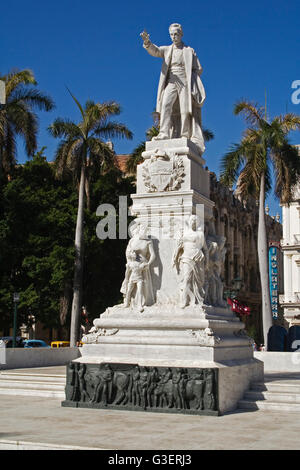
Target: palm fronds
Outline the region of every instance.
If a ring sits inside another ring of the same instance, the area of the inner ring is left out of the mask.
[[[49,111],[54,108],[54,102],[49,96],[35,89],[28,87],[37,85],[33,72],[29,70],[16,70],[5,75],[1,75],[0,79],[5,82],[6,100],[5,104],[0,107],[0,170],[6,174],[10,173],[13,167],[16,163],[17,155],[16,136],[21,136],[25,144],[25,149],[28,156],[32,156],[35,152],[37,148],[38,118],[34,111],[35,109]]]
[[[234,107],[234,114],[243,114],[246,120],[251,126],[244,131],[244,136],[239,144],[233,144],[230,149],[223,157],[221,161],[221,181],[230,187],[237,182],[236,191],[246,200],[248,196],[253,195],[258,198],[260,186],[260,178],[264,173],[266,195],[271,189],[271,168],[273,168],[275,176],[275,195],[280,198],[283,203],[287,203],[291,197],[293,187],[300,175],[300,159],[296,149],[288,142],[287,135],[292,130],[300,129],[300,117],[292,113],[275,117],[271,122],[266,121],[265,109],[247,101],[240,101]]]
[[[62,139],[57,148],[55,156],[55,165],[58,177],[62,177],[67,174],[72,174],[78,183],[80,176],[80,170],[83,164],[86,168],[85,171],[87,182],[85,185],[87,194],[89,191],[89,183],[94,175],[99,175],[100,171],[105,171],[114,165],[114,153],[104,140],[117,137],[132,139],[132,133],[124,124],[110,120],[111,116],[119,115],[121,109],[119,104],[113,101],[101,103],[97,103],[92,100],[87,100],[84,107],[72,93],[68,90],[79,110],[82,118],[80,122],[76,123],[68,119],[57,118],[48,128],[49,133],[55,138]]]

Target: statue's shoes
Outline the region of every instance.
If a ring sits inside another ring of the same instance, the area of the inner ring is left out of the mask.
[[[152,140],[152,141],[157,140],[166,140],[170,138],[165,134],[161,133],[157,134],[159,135],[153,137]]]

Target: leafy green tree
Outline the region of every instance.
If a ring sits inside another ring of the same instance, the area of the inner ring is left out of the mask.
[[[11,181],[7,182],[1,186],[0,210],[1,214],[0,227],[0,327],[8,327],[12,308],[12,295],[14,291],[20,292],[20,302],[18,312],[18,317],[21,323],[30,324],[30,316],[33,315],[37,321],[41,321],[47,328],[58,328],[64,324],[66,318],[60,318],[59,312],[64,313],[60,305],[64,295],[65,285],[72,277],[74,254],[73,236],[70,229],[76,221],[76,193],[73,189],[72,184],[61,184],[55,177],[53,166],[48,164],[41,151],[37,153],[32,160],[23,165],[18,166],[13,170]]]
[[[79,320],[81,315],[82,299],[83,265],[83,239],[85,194],[87,195],[88,207],[90,206],[90,183],[92,174],[99,173],[112,165],[114,154],[109,146],[102,139],[121,137],[132,138],[132,133],[125,125],[114,121],[110,121],[111,117],[120,114],[120,105],[114,102],[98,103],[88,100],[83,108],[76,98],[71,94],[81,114],[82,121],[77,124],[69,120],[56,119],[50,127],[49,131],[53,137],[62,139],[56,151],[55,161],[58,174],[62,176],[64,172],[68,171],[72,173],[79,182],[78,208],[75,237],[75,258],[72,311],[70,341],[71,346],[75,346],[79,332]]]
[[[123,299],[120,289],[125,274],[126,258],[125,254],[128,241],[127,239],[119,239],[119,215],[118,211],[119,199],[119,195],[128,196],[134,192],[133,178],[125,178],[118,169],[114,168],[98,177],[96,181],[92,183],[91,194],[91,211],[86,211],[85,218],[85,232],[84,241],[85,245],[84,256],[83,297],[83,303],[87,308],[90,320],[97,317],[108,307],[118,303]],[[104,203],[108,203],[113,205],[116,209],[116,230],[117,239],[99,239],[96,234],[96,227],[100,219],[96,215],[96,210],[99,205]],[[127,222],[130,223],[130,217]]]
[[[5,75],[0,75],[0,80],[4,81],[6,95],[5,104],[0,105],[0,173],[10,174],[17,160],[17,148],[16,139],[19,135],[24,140],[26,152],[28,156],[32,156],[37,148],[38,118],[34,111],[35,109],[49,111],[54,108],[54,103],[51,98],[32,86],[38,85],[31,70],[23,70],[21,71],[13,71]]]
[[[262,317],[265,347],[267,347],[267,336],[269,329],[272,325],[272,315],[268,279],[268,249],[265,216],[265,202],[266,196],[272,189],[271,169],[273,169],[275,177],[275,195],[284,203],[290,203],[292,190],[300,175],[300,159],[296,148],[290,144],[287,135],[293,130],[300,130],[300,117],[291,113],[278,116],[271,120],[267,120],[266,109],[247,101],[240,101],[234,106],[234,115],[242,114],[250,126],[245,130],[243,138],[239,144],[234,144],[228,153],[223,157],[221,165],[221,181],[231,187],[236,181],[237,185],[236,191],[245,199],[249,196],[253,196],[259,200],[258,251],[259,266],[262,296]]]
[[[4,181],[0,188],[0,330],[8,330],[12,322],[12,296],[14,291],[20,292],[20,302],[18,310],[19,325],[23,323],[30,325],[32,315],[47,328],[58,330],[60,339],[65,339],[62,335],[69,329],[72,298],[72,281],[74,266],[74,229],[76,222],[78,193],[71,180],[60,181],[56,178],[53,164],[48,163],[42,150],[24,165],[18,165],[13,171],[11,181]],[[125,269],[125,252],[127,240],[99,240],[96,235],[96,227],[99,219],[96,215],[96,207],[102,203],[109,203],[118,208],[118,195],[129,195],[134,191],[130,178],[124,178],[117,169],[113,168],[91,182],[91,211],[85,210],[84,241],[83,303],[87,309],[90,320],[97,317],[109,306],[117,303],[121,300],[120,288]]]

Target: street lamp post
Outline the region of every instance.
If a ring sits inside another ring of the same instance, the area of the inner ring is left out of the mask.
[[[20,297],[18,293],[14,293],[13,296],[14,308],[14,312],[13,329],[13,348],[17,347],[16,346],[16,339],[17,321],[17,305],[20,299]]]
[[[226,298],[228,297],[232,299],[236,299],[240,290],[241,290],[243,281],[242,280],[238,275],[231,283],[232,287],[232,289],[224,290],[224,296],[225,294]]]

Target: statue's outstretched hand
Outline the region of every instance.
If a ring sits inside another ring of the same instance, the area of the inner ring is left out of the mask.
[[[141,33],[140,34],[140,35],[142,38],[145,45],[149,44],[150,42],[150,37],[146,30],[145,30]]]

